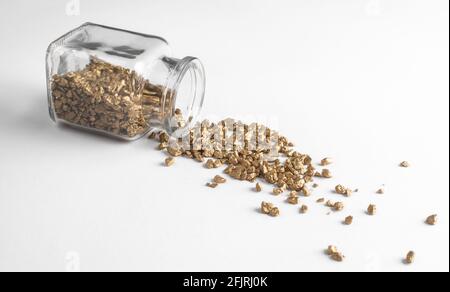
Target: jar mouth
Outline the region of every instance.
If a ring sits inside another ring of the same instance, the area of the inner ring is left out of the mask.
[[[203,105],[205,92],[205,74],[203,65],[198,58],[188,56],[178,61],[168,77],[164,93],[163,112],[170,113],[164,122],[164,127],[169,134],[174,137],[179,138],[188,134],[190,129],[194,126],[197,121]],[[180,116],[184,117],[181,124],[180,121]],[[181,115],[177,112],[181,110]]]

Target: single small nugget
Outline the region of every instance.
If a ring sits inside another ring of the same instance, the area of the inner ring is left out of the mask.
[[[261,212],[264,214],[269,214],[270,212],[274,207],[272,203],[264,202],[262,202],[261,205]]]
[[[214,182],[209,182],[211,183],[207,183],[207,186],[211,188],[215,188],[219,185],[218,184]]]
[[[344,208],[344,204],[341,202],[336,202],[335,204],[334,202],[333,209],[335,211],[342,211]]]
[[[167,152],[171,155],[175,157],[181,156],[183,154],[183,150],[181,148],[177,147],[174,147],[170,146],[167,148]]]
[[[345,258],[345,257],[342,253],[336,252],[338,253],[335,253],[331,255],[331,259],[337,262],[342,262]]]
[[[300,213],[304,214],[308,212],[308,206],[306,205],[302,205],[300,208]]]
[[[302,189],[303,196],[307,197],[311,196],[311,192],[305,185]]]
[[[205,165],[205,167],[209,169],[216,168],[215,165],[214,160],[212,159],[208,159]]]
[[[335,246],[331,245],[327,248],[326,252],[328,256],[329,255],[331,259],[338,262],[342,262],[345,258],[345,256],[341,253],[338,250]]]
[[[413,251],[409,251],[406,256],[405,261],[408,264],[412,264],[414,262],[415,258],[415,252]]]
[[[280,212],[278,208],[276,207],[275,207],[271,209],[269,213],[270,216],[275,217],[279,216],[280,214]]]
[[[338,252],[337,247],[332,245],[329,245],[327,249],[327,254],[330,255],[331,255]]]
[[[165,165],[168,167],[172,166],[175,162],[175,159],[173,157],[169,157],[165,159]]]
[[[344,224],[347,225],[351,225],[353,222],[353,216],[347,216],[344,221]]]
[[[261,212],[264,214],[269,214],[270,212],[274,207],[272,203],[264,202],[264,200],[261,204]]]
[[[332,164],[333,162],[332,158],[328,157],[325,158],[321,160],[321,164],[322,166],[326,166]]]
[[[433,214],[435,215],[429,215],[431,216],[427,217],[426,222],[428,225],[436,225],[437,223],[437,214]]]
[[[325,178],[332,178],[332,175],[330,170],[328,169],[322,169],[322,171],[321,176]]]
[[[406,168],[410,167],[410,163],[407,161],[402,161],[399,166],[405,168]]]
[[[274,188],[273,190],[273,194],[277,196],[281,194],[282,192],[283,194],[283,189],[281,188]]]
[[[216,175],[213,180],[214,182],[218,184],[222,184],[226,182],[226,179],[219,175]]]
[[[333,208],[335,204],[335,203],[330,200],[329,200],[324,204],[328,207]]]
[[[336,193],[343,195],[347,197],[351,196],[352,192],[352,190],[348,188],[344,187],[345,186],[338,184],[335,188]]]
[[[367,213],[372,216],[376,214],[377,210],[377,209],[376,205],[372,204],[370,204],[367,209]]]
[[[290,196],[287,201],[288,201],[288,203],[295,205],[297,205],[299,201],[299,200],[298,196]]]

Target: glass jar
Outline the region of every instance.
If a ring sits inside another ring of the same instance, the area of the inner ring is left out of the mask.
[[[153,129],[164,130],[170,134],[180,137],[195,123],[204,102],[205,79],[204,70],[200,61],[194,57],[186,57],[182,59],[173,58],[168,43],[163,38],[90,23],[86,23],[61,37],[49,45],[46,55],[48,99],[50,116],[56,123],[63,123],[128,140],[135,140],[145,135]]]

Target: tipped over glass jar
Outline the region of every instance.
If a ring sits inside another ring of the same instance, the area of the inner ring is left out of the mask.
[[[50,116],[56,122],[94,131],[127,140],[136,140],[153,130],[163,130],[173,136],[181,136],[189,130],[196,121],[204,102],[205,80],[204,68],[196,57],[172,58],[168,43],[163,38],[90,23],[86,23],[64,35],[49,45],[46,56],[48,101]]]

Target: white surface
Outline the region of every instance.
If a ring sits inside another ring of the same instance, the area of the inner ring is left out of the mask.
[[[23,270],[220,271],[449,271],[449,82],[448,1],[389,1],[385,0],[347,1],[134,1],[126,6],[123,1],[81,1],[80,10],[65,7],[68,1],[0,1],[0,133],[0,271]],[[331,168],[336,178],[330,181],[319,181],[320,187],[311,198],[300,200],[311,207],[307,215],[298,214],[298,209],[269,194],[269,187],[259,194],[251,191],[252,184],[233,181],[214,190],[203,187],[218,171],[207,170],[192,161],[179,159],[173,168],[161,167],[164,155],[154,150],[156,144],[145,139],[132,143],[123,143],[70,129],[56,127],[48,117],[46,105],[44,53],[49,42],[85,21],[89,21],[164,36],[171,44],[176,56],[195,55],[203,61],[207,71],[207,100],[203,113],[212,119],[227,117],[275,121],[281,131],[297,144],[299,150],[310,154],[318,161],[325,156],[333,156],[336,162]],[[321,196],[335,200],[342,199],[330,191],[337,182],[357,188],[361,191],[345,201],[346,211],[327,216],[328,209],[313,202]],[[278,218],[263,216],[256,211],[262,200],[272,201],[281,207],[282,216]],[[348,257],[344,263],[333,263],[322,252],[330,244],[336,244]],[[402,257],[410,250],[416,250],[417,262],[409,266],[402,264]],[[432,227],[424,225],[423,220],[432,213],[439,213],[439,225]],[[363,213],[369,203],[377,203],[379,210],[378,216],[370,217]],[[355,217],[354,225],[347,227],[339,223],[349,213]],[[403,160],[411,161],[412,167],[404,170],[396,165]],[[385,196],[373,193],[383,184],[387,185]]]

